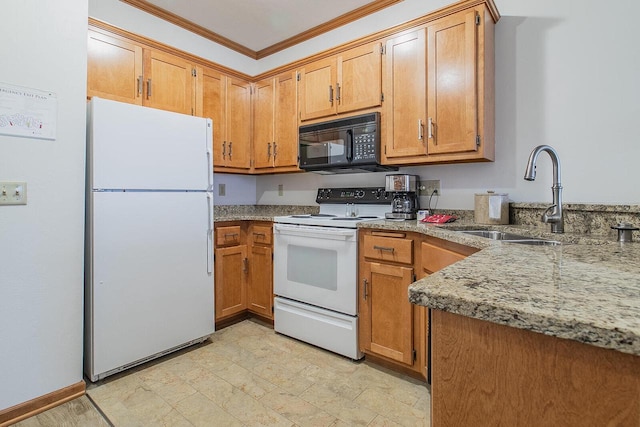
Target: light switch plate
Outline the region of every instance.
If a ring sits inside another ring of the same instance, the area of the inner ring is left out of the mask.
[[[27,205],[27,182],[0,182],[0,205]]]

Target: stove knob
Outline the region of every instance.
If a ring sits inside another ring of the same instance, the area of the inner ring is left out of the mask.
[[[365,193],[361,190],[357,190],[355,193],[355,198],[363,198]]]

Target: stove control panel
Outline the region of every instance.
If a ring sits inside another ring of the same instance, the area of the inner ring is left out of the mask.
[[[368,187],[350,188],[319,188],[317,193],[316,202],[320,204],[325,203],[342,204],[346,203],[367,204],[389,204],[393,199],[393,194],[385,191],[385,187]]]

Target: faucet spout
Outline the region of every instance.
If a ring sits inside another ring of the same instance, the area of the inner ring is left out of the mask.
[[[534,181],[536,176],[536,164],[539,154],[544,151],[548,153],[551,158],[553,166],[553,183],[552,187],[553,205],[548,208],[542,216],[542,222],[551,224],[551,232],[556,233],[564,233],[564,222],[562,202],[562,188],[560,180],[561,169],[559,157],[556,151],[551,146],[545,145],[539,145],[530,154],[525,172],[524,179],[530,181]]]

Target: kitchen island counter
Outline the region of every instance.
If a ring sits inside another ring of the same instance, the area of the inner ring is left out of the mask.
[[[427,225],[413,221],[374,221],[361,223],[360,227],[411,231],[478,248],[482,250],[436,273],[415,282],[409,287],[409,298],[412,303],[472,318],[636,355],[640,355],[640,242],[618,243],[585,235],[551,234],[536,228],[526,228],[511,226],[479,226],[471,224],[454,224],[442,226]],[[466,228],[488,228],[563,241],[560,246],[532,246],[501,242],[464,234],[457,231]]]

